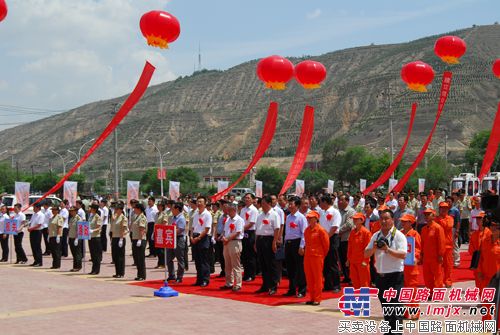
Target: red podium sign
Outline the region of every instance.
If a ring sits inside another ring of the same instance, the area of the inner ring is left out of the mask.
[[[176,249],[176,226],[170,225],[154,225],[154,233],[155,247],[159,248]]]

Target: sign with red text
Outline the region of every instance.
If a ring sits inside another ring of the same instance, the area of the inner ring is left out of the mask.
[[[157,248],[176,249],[176,226],[170,225],[154,225],[154,235],[155,247]]]

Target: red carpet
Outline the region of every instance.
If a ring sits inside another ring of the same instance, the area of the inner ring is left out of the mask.
[[[287,292],[288,286],[288,281],[285,277],[281,281],[277,294],[270,296],[266,293],[258,294],[253,293],[258,290],[262,283],[261,277],[257,277],[253,282],[243,282],[242,289],[238,292],[218,289],[225,284],[224,278],[216,278],[212,275],[209,286],[202,288],[198,286],[190,286],[195,283],[196,277],[187,277],[183,278],[183,283],[179,284],[173,283],[169,284],[172,288],[181,293],[199,295],[227,299],[273,306],[284,305],[288,304],[301,303],[308,301],[307,296],[305,298],[287,297],[282,295]],[[152,281],[148,281],[133,283],[131,285],[146,287],[157,289],[163,286],[163,280],[156,280]],[[333,292],[323,292],[323,299],[339,298],[341,293],[334,294]]]
[[[282,295],[287,292],[288,286],[288,280],[283,278],[276,295],[270,296],[266,293],[260,294],[253,293],[260,288],[262,281],[261,277],[257,277],[255,281],[248,283],[244,281],[241,291],[235,292],[218,289],[225,284],[224,278],[216,278],[212,276],[209,286],[204,288],[197,286],[190,286],[195,283],[196,277],[185,277],[182,284],[171,283],[172,288],[181,293],[190,294],[220,298],[273,306],[301,303],[306,302],[309,298],[286,297]],[[466,252],[461,252],[461,264],[459,268],[453,269],[452,276],[453,282],[474,281],[473,271],[469,270],[471,256]],[[147,281],[132,283],[129,285],[133,285],[157,289],[163,286],[163,280],[156,280],[152,281]],[[332,291],[323,293],[323,300],[338,298],[343,294],[341,293],[334,294]],[[420,272],[420,281],[422,287],[424,285],[422,270]]]

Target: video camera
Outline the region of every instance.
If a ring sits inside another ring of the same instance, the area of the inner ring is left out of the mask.
[[[385,237],[381,236],[376,242],[377,249],[378,247],[379,249],[384,247],[385,245],[389,246],[389,242]]]

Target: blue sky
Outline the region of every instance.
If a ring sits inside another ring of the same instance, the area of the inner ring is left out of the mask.
[[[212,69],[226,69],[249,60],[273,54],[288,56],[317,55],[328,52],[372,43],[381,44],[405,42],[422,37],[477,25],[491,24],[500,20],[500,0],[443,0],[438,2],[429,0],[410,1],[392,0],[363,1],[309,0],[255,0],[251,1],[205,0],[7,0],[10,15],[0,24],[0,55],[0,129],[46,116],[90,102],[114,97],[128,93],[133,87],[147,58],[157,67],[153,83],[159,83],[192,73],[196,62],[199,43],[202,50],[202,67]],[[177,16],[181,23],[181,36],[168,51],[150,48],[145,43],[138,27],[141,14],[151,9],[164,9]]]

